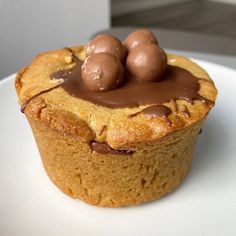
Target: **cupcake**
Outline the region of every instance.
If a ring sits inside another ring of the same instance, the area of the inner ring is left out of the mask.
[[[190,167],[196,141],[208,114],[215,104],[217,93],[214,83],[205,70],[187,58],[175,55],[166,54],[160,47],[156,38],[153,33],[146,29],[142,29],[132,33],[122,42],[118,39],[110,35],[100,35],[91,40],[88,45],[71,47],[43,53],[35,57],[30,65],[24,68],[18,73],[15,84],[21,110],[25,115],[31,127],[47,174],[54,184],[63,192],[73,198],[82,200],[90,204],[105,207],[116,207],[136,205],[157,199],[175,189],[183,180],[186,176]]]

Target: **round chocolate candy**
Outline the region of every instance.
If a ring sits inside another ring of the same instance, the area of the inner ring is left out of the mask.
[[[143,44],[134,48],[128,55],[126,63],[126,67],[129,73],[135,78],[140,81],[157,81],[161,79],[163,74],[164,74],[167,64],[167,57],[165,52],[155,44]]]
[[[86,58],[82,66],[81,75],[81,77],[84,83],[87,87],[88,88],[93,91],[105,91],[113,89],[119,86],[122,82],[124,78],[124,69],[122,65],[118,59],[112,54],[103,52],[99,53],[92,54]]]
[[[154,44],[158,45],[158,42],[155,36],[152,32],[147,29],[141,29],[136,31],[135,31],[128,35],[128,37],[124,40],[124,44],[128,52],[129,52],[134,48],[139,45],[144,44]]]
[[[105,34],[101,34],[103,35],[99,35],[92,39],[88,45],[87,48],[86,53],[87,51],[87,55],[91,55],[93,53],[105,52],[110,53],[116,56],[122,63],[125,61],[126,53],[126,49],[120,40],[113,36]]]

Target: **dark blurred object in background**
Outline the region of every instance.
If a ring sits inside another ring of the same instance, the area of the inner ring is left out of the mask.
[[[111,0],[112,18],[112,26],[136,26],[155,27],[161,29],[188,31],[208,34],[233,38],[236,39],[236,0],[220,0],[216,1],[200,0],[127,0]]]

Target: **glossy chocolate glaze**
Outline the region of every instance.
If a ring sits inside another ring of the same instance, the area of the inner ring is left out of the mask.
[[[133,151],[123,150],[117,150],[113,149],[106,143],[101,143],[94,141],[93,142],[92,140],[91,145],[92,150],[98,153],[103,154],[108,154],[129,155],[133,153]]]
[[[24,113],[26,108],[30,101],[31,101],[37,97],[44,94],[49,92],[61,86],[61,84],[58,84],[52,87],[39,92],[40,93],[38,93],[34,95],[30,98],[24,101],[21,106],[21,112]],[[80,61],[75,55],[72,49],[68,47],[65,47],[64,49],[71,53],[72,59],[75,62],[79,63]],[[61,73],[61,78],[68,77],[70,73],[70,70],[62,70]],[[60,75],[60,73],[57,74]]]
[[[182,111],[187,117],[191,117],[191,115],[189,111],[187,106],[185,104],[184,106],[184,110]]]
[[[137,107],[141,105],[156,104],[148,107],[139,112],[129,115],[129,119],[141,113],[146,116],[153,118],[154,117],[161,117],[165,119],[168,125],[172,124],[168,117],[171,113],[170,109],[162,104],[166,102],[173,102],[176,111],[178,111],[178,107],[175,100],[184,100],[191,103],[195,100],[199,100],[208,105],[212,105],[215,103],[207,99],[198,94],[200,88],[199,79],[186,70],[175,66],[168,65],[162,80],[157,82],[140,82],[126,74],[125,83],[120,87],[113,90],[102,92],[94,92],[88,89],[83,83],[81,77],[81,67],[83,62],[77,58],[70,48],[64,48],[71,53],[72,59],[75,63],[74,67],[70,69],[57,71],[51,74],[51,79],[63,79],[62,83],[44,90],[33,96],[22,104],[21,111],[24,112],[26,107],[30,101],[41,95],[49,92],[61,86],[68,94],[91,102],[102,106],[111,107],[109,108]],[[111,154],[128,155],[133,153],[133,151],[123,150],[114,150],[106,143],[101,143],[94,141],[91,142],[91,147],[95,152],[103,154]],[[190,116],[187,106],[183,112],[188,116]]]
[[[23,102],[21,107],[21,111],[23,114],[25,110],[30,101],[37,97],[41,95],[49,92],[61,86],[61,84],[59,84],[57,85],[42,91],[34,95],[29,99]]]
[[[126,72],[126,83],[122,86],[114,90],[103,92],[92,92],[85,87],[81,79],[81,71],[82,61],[78,59],[70,48],[64,48],[71,53],[73,61],[77,64],[71,69],[54,72],[51,76],[52,79],[64,79],[63,83],[42,91],[40,93],[36,94],[22,104],[21,111],[23,112],[30,101],[43,94],[51,91],[59,87],[61,87],[71,95],[94,103],[100,105],[112,108],[132,107],[136,107],[140,105],[155,104],[161,104],[172,101],[177,107],[176,100],[181,99],[185,100],[191,103],[195,100],[199,100],[208,105],[212,105],[215,103],[207,99],[198,94],[200,86],[198,81],[199,79],[186,70],[178,67],[168,65],[166,72],[161,81],[157,82],[139,82],[133,78],[131,78]]]
[[[179,111],[178,105],[176,101],[177,100],[172,100],[173,105],[174,107],[174,111],[177,112]]]
[[[156,104],[161,104],[172,101],[180,100],[184,100],[191,103],[195,100],[199,100],[208,105],[212,105],[215,103],[207,99],[198,94],[200,88],[199,79],[186,70],[175,66],[168,65],[162,80],[157,82],[140,82],[126,74],[125,81],[122,86],[110,91],[98,92],[89,90],[83,83],[81,79],[81,71],[82,61],[76,61],[76,65],[71,69],[58,71],[52,74],[50,78],[59,79],[63,78],[64,82],[61,86],[68,94],[93,103],[99,105],[111,108],[127,108],[137,107],[141,105]]]
[[[173,112],[167,106],[161,105],[152,105],[154,106],[150,106],[136,113],[132,114],[131,114],[127,117],[131,118],[137,116],[137,115],[142,114],[145,116],[152,118],[161,117],[165,119],[168,125],[171,125],[172,123],[170,119],[167,117]]]

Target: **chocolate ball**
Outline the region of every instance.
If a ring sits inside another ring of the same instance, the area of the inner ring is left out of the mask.
[[[128,55],[126,63],[126,67],[129,73],[135,78],[140,81],[149,81],[151,82],[160,80],[165,71],[167,64],[167,57],[165,52],[155,44],[144,44],[138,46],[133,49],[132,50]]]
[[[155,36],[152,32],[147,29],[141,29],[136,31],[135,31],[128,35],[128,37],[124,40],[124,44],[128,52],[129,52],[134,48],[139,45],[144,44],[154,44],[158,45],[158,42]]]
[[[87,55],[91,55],[93,53],[105,52],[110,53],[116,56],[121,62],[122,63],[124,63],[126,55],[126,49],[120,40],[116,38],[113,36],[105,34],[101,34],[103,35],[99,35],[92,39],[88,45],[87,48],[86,53],[87,51]]]
[[[122,65],[118,59],[112,54],[103,52],[99,53],[92,54],[86,58],[82,66],[81,72],[81,76],[82,80],[87,87],[88,88],[93,91],[105,91],[113,89],[119,86],[122,82],[124,78],[124,69]]]

